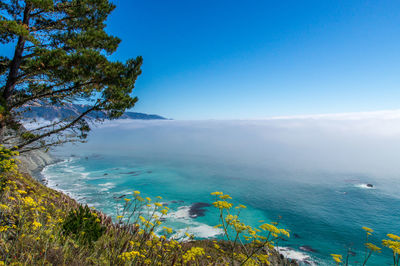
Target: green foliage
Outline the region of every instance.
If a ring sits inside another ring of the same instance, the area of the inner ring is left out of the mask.
[[[100,221],[96,214],[90,210],[87,204],[85,207],[79,206],[78,210],[71,210],[64,222],[62,226],[63,232],[65,234],[71,236],[75,239],[80,243],[90,245],[101,237],[105,230],[105,227],[100,224]]]
[[[32,139],[36,137],[36,135],[31,132],[25,132],[21,134],[21,138],[28,140],[26,139]]]
[[[279,243],[279,239],[290,237],[288,230],[278,228],[278,223],[264,223],[257,227],[250,226],[243,223],[240,218],[246,206],[240,205],[234,206],[229,195],[218,192],[211,193],[216,197],[213,204],[220,214],[220,225],[216,226],[222,229],[227,240],[195,240],[192,235],[186,233],[187,241],[179,242],[173,238],[177,232],[170,228],[161,225],[169,209],[160,202],[161,196],[154,200],[148,197],[141,197],[139,191],[135,191],[126,198],[121,198],[115,223],[111,219],[92,210],[86,206],[82,207],[69,197],[44,186],[28,176],[24,176],[18,173],[16,163],[13,157],[18,154],[0,146],[0,165],[3,170],[0,177],[4,178],[0,192],[0,265],[287,265],[298,265],[282,258],[274,249]],[[400,255],[400,236],[389,234],[381,244],[393,252],[393,265],[399,265]],[[363,226],[366,233],[366,256],[364,260],[364,266],[373,252],[379,252],[380,248],[369,242],[368,238],[373,230]],[[348,258],[343,263],[341,254],[331,254],[337,265],[348,265]]]
[[[91,112],[102,111],[106,117],[112,119],[117,118],[123,114],[125,110],[133,107],[138,99],[132,95],[136,79],[141,74],[142,56],[122,62],[109,60],[109,55],[115,52],[119,45],[120,39],[107,33],[105,21],[116,6],[109,0],[24,0],[18,1],[6,0],[0,2],[0,43],[16,46],[14,52],[8,56],[0,56],[0,100],[1,106],[0,127],[10,127],[21,120],[24,111],[32,105],[53,106],[60,106],[78,101],[90,102],[92,107],[84,111],[72,115],[61,122],[55,122],[47,126],[30,130],[37,136],[30,138],[15,139],[12,143],[17,143],[20,150],[31,148],[45,147],[71,141],[81,141],[86,138],[88,131],[87,114]]]

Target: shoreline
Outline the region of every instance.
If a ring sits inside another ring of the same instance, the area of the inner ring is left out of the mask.
[[[80,202],[66,191],[57,188],[53,186],[49,186],[49,181],[46,176],[42,173],[45,168],[52,165],[65,161],[65,160],[59,158],[55,158],[50,154],[46,152],[46,157],[51,158],[51,160],[47,160],[43,161],[43,164],[37,165],[35,169],[30,171],[28,174],[34,179],[47,188],[58,192],[74,201],[80,205],[85,205],[84,203]],[[279,261],[280,263],[284,263],[284,265],[299,265],[299,263],[305,263],[309,265],[315,265],[314,262],[308,254],[292,248],[288,247],[280,247],[273,250],[276,255],[275,261]],[[216,239],[212,238],[198,239],[193,240],[196,242],[198,241],[204,243],[215,240]],[[112,221],[111,216],[104,214],[102,210],[98,210],[106,217]],[[37,156],[36,152],[33,156]],[[44,154],[41,151],[40,155]]]
[[[19,166],[19,170],[23,173],[30,176],[31,178],[35,180],[48,189],[55,191],[79,205],[85,205],[67,193],[67,192],[48,185],[48,179],[41,172],[47,167],[61,162],[65,160],[58,158],[48,152],[45,152],[41,150],[37,150],[35,151],[28,152],[18,157],[20,161]],[[313,265],[309,258],[305,260],[300,259],[300,260],[290,256],[284,252],[278,249],[273,249],[272,253],[275,254],[274,258],[274,262],[278,265],[299,265],[299,263],[305,263]],[[209,239],[198,239],[192,242],[207,243],[214,240],[214,237]],[[105,214],[101,210],[97,210],[105,217],[108,222],[114,223],[109,215]],[[305,254],[301,252],[297,251],[303,254]]]

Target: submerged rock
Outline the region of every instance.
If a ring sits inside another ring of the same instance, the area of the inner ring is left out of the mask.
[[[200,217],[205,215],[206,209],[204,209],[211,206],[212,205],[208,203],[198,202],[193,204],[192,204],[189,210],[189,216],[192,218]]]
[[[126,196],[128,195],[125,194],[117,197],[115,196],[112,198],[117,199],[121,199],[125,197]]]
[[[139,175],[142,173],[139,171],[132,171],[128,172],[121,172],[120,174],[130,175],[135,176]]]
[[[184,201],[182,200],[174,200],[169,203],[175,204],[178,203],[184,203]]]
[[[356,252],[350,250],[349,249],[348,254],[352,256],[356,256],[357,255]]]
[[[314,249],[310,246],[306,245],[302,246],[300,246],[299,249],[303,251],[310,252],[318,252],[318,251]]]

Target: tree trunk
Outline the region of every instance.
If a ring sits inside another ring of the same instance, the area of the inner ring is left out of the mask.
[[[9,109],[10,104],[9,99],[12,95],[14,90],[18,75],[18,72],[22,61],[25,44],[26,40],[24,36],[19,36],[17,44],[15,48],[13,60],[11,61],[10,68],[7,79],[5,87],[3,92],[1,101],[4,108],[3,113],[0,118],[0,144],[2,144],[6,130],[7,122],[6,122],[9,115]],[[32,5],[30,3],[26,3],[24,10],[24,14],[22,23],[25,27],[29,27],[30,14],[32,9]]]
[[[17,44],[15,48],[14,55],[13,59],[11,63],[9,72],[5,88],[2,95],[6,104],[5,108],[7,113],[9,111],[8,108],[9,103],[8,100],[12,94],[14,89],[17,78],[18,73],[21,63],[25,45],[26,40],[24,36],[19,36]],[[33,5],[27,3],[24,10],[24,14],[22,23],[25,27],[29,28],[30,13]]]

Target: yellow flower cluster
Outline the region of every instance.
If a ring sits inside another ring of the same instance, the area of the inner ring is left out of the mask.
[[[41,227],[42,227],[42,224],[36,221],[35,220],[32,224],[34,230],[36,230]]]
[[[400,259],[400,237],[396,235],[392,234],[387,234],[387,236],[391,239],[386,239],[382,240],[382,245],[391,249],[396,260],[399,261]],[[397,256],[397,260],[396,258]]]
[[[331,254],[332,257],[334,261],[338,264],[342,262],[341,259],[342,261],[342,255],[338,254]]]
[[[100,265],[116,264],[127,265],[231,265],[269,265],[274,245],[284,237],[290,237],[289,231],[279,228],[278,223],[266,223],[262,221],[260,227],[253,227],[242,222],[240,214],[245,211],[246,206],[231,203],[232,197],[219,191],[211,193],[215,198],[214,204],[220,216],[218,228],[229,242],[215,240],[210,245],[199,247],[195,245],[202,242],[191,241],[195,236],[185,233],[189,240],[183,243],[173,240],[174,229],[164,226],[160,226],[169,209],[159,202],[162,198],[158,197],[153,201],[148,197],[141,197],[139,191],[133,191],[130,197],[120,199],[124,207],[122,213],[119,212],[117,218],[121,222],[117,224],[110,224],[102,237],[93,244],[93,253],[69,236],[63,235],[62,226],[68,212],[75,209],[76,205],[67,205],[65,197],[45,189],[38,190],[38,184],[31,182],[22,184],[20,177],[16,175],[14,181],[6,179],[4,193],[0,203],[0,210],[8,220],[8,226],[0,226],[0,248],[7,252],[13,249],[12,256],[8,256],[5,262],[0,260],[0,264],[15,265],[22,261],[35,265],[48,264],[42,257],[50,249],[61,253],[65,249],[72,248],[79,258],[84,258],[87,264]],[[400,237],[393,234],[388,234],[388,239],[382,240],[382,245],[391,249],[395,258],[394,262],[399,261],[400,249]],[[381,248],[367,241],[365,245],[368,252],[379,252]],[[16,162],[10,157],[7,163],[0,164],[0,171],[6,167],[12,170]],[[10,235],[14,235],[18,231],[20,235],[12,241],[21,241],[14,247],[6,241]],[[342,263],[342,255],[336,254],[330,254],[337,264]],[[68,254],[64,254],[67,263],[73,264],[76,260]],[[101,222],[100,218],[104,221],[103,216],[93,211],[92,215]],[[24,247],[20,243],[30,243],[28,251],[20,252]],[[374,231],[370,228],[364,227],[368,237]],[[0,156],[6,156],[1,153],[9,154],[0,148]],[[20,250],[13,250],[17,245]]]
[[[118,256],[118,258],[119,258],[124,262],[128,261],[132,261],[139,255],[141,254],[137,251],[131,251],[129,252],[125,252]]]
[[[203,248],[197,247],[193,247],[185,253],[182,257],[185,263],[186,263],[190,261],[195,261],[197,256],[198,257],[205,255],[205,252]]]
[[[386,235],[390,238],[382,240],[382,245],[392,250],[393,256],[393,265],[398,266],[400,262],[400,237],[396,235],[392,234],[388,234]],[[364,244],[366,249],[363,265],[366,265],[368,260],[374,251],[379,253],[381,252],[381,248],[376,245],[367,241],[374,230],[365,226],[361,228],[366,232],[366,243]],[[341,261],[342,256],[337,254],[331,254],[332,257],[338,265]]]
[[[364,227],[366,226],[362,227],[362,229],[369,233],[372,233],[373,231],[374,230],[368,227]]]
[[[230,201],[232,197],[221,192],[217,191],[210,194],[216,197],[216,201],[212,204],[220,211],[220,223],[214,227],[223,229],[226,239],[232,243],[232,247],[229,248],[230,255],[232,259],[239,261],[241,265],[250,265],[269,264],[269,255],[268,251],[274,249],[273,242],[286,237],[291,237],[288,231],[284,229],[280,229],[275,226],[279,223],[265,223],[259,226],[260,229],[255,228],[240,221],[239,216],[242,209],[246,209],[246,206],[242,205],[237,206],[232,210],[233,205]],[[216,242],[213,247],[223,254],[228,254]],[[263,231],[267,231],[268,235],[263,237],[262,233]],[[268,252],[266,253],[259,253],[260,249]],[[242,238],[248,242],[243,242]],[[230,235],[234,232],[233,236]]]
[[[232,204],[225,201],[215,201],[217,202],[213,202],[214,207],[218,208],[219,209],[230,209],[232,206]]]
[[[267,254],[260,254],[256,255],[256,256],[260,262],[264,263],[268,265],[270,265],[270,262],[268,261],[269,255]]]
[[[37,204],[35,200],[34,200],[30,197],[24,197],[26,198],[22,198],[22,202],[28,207],[35,208],[33,207],[37,207]]]
[[[6,148],[2,145],[0,145],[0,173],[12,173],[16,174],[18,171],[18,167],[16,163],[16,161],[13,157],[17,156],[20,154],[19,153]]]
[[[5,263],[8,265],[20,265],[19,261],[23,261],[27,264],[42,264],[46,262],[39,260],[51,245],[54,250],[58,247],[53,245],[57,236],[59,240],[61,237],[60,230],[65,214],[65,202],[59,202],[57,207],[53,202],[57,201],[60,196],[57,192],[51,190],[39,184],[28,177],[22,175],[18,172],[17,161],[11,157],[18,155],[18,153],[10,151],[0,145],[0,169],[2,186],[0,208],[2,215],[2,220],[9,224],[6,226],[0,226],[0,249],[9,252],[13,252],[13,257],[9,256]],[[27,242],[30,243],[28,253],[24,245],[20,245]],[[47,245],[43,246],[43,240],[46,240]],[[11,241],[9,236],[14,236]]]
[[[8,226],[0,226],[0,232],[4,232],[8,230],[10,227]]]
[[[163,229],[168,233],[166,234],[172,234],[173,233],[173,229],[168,227],[165,227],[164,225]]]
[[[380,248],[375,245],[371,243],[365,243],[366,248],[374,252],[380,252],[381,248]]]
[[[260,228],[266,231],[268,231],[275,237],[277,237],[279,235],[284,235],[288,237],[290,237],[290,235],[288,231],[284,229],[278,229],[275,225],[266,223],[261,225],[260,224]]]

